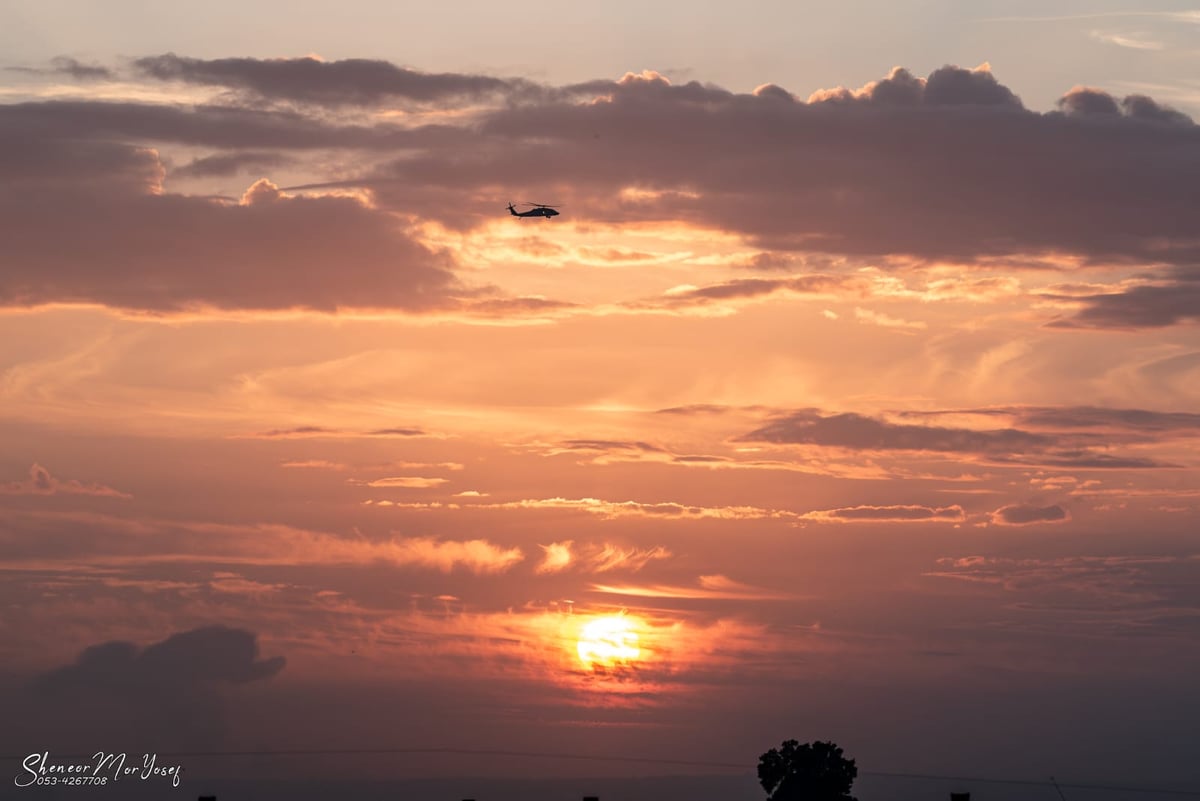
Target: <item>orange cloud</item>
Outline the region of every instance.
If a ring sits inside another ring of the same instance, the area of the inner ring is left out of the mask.
[[[932,507],[920,505],[904,505],[874,506],[860,505],[860,506],[814,511],[802,515],[803,519],[830,522],[962,522],[967,518],[964,511],[958,504],[947,507]]]
[[[791,593],[781,593],[763,589],[735,581],[722,574],[699,576],[697,587],[661,584],[643,585],[632,585],[592,584],[591,589],[596,592],[619,595],[648,598],[675,599],[777,600],[782,599],[794,599],[798,596]]]
[[[427,537],[394,537],[386,539],[338,536],[324,532],[276,524],[234,524],[153,519],[130,519],[107,515],[75,513],[17,514],[9,516],[21,530],[73,531],[71,538],[59,534],[40,552],[6,562],[10,565],[40,563],[46,559],[68,564],[82,563],[112,565],[158,562],[219,562],[229,564],[251,564],[364,565],[379,563],[438,570],[446,573],[461,569],[477,574],[504,573],[525,558],[520,547],[504,547],[483,539],[456,540]]]
[[[544,558],[535,571],[541,573],[559,572],[569,567],[572,561],[572,554],[571,549],[572,541],[563,541],[540,546],[544,552]]]
[[[420,489],[433,488],[449,482],[447,479],[441,478],[413,477],[390,477],[367,481],[352,480],[348,482],[375,488],[397,488]]]

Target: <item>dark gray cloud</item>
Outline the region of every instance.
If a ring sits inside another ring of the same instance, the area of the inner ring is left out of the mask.
[[[1101,90],[1079,87],[1069,92],[1058,101],[1058,108],[1066,115],[1076,117],[1118,118],[1122,117],[1191,127],[1192,121],[1188,116],[1160,104],[1145,95],[1130,95],[1120,100]]]
[[[1153,425],[1173,425],[1178,432],[1190,419],[1136,410],[1111,410],[1089,407],[1055,409],[1043,407],[1035,409],[986,409],[968,413],[1015,416],[1023,425],[1037,426],[1044,430],[1030,431],[1019,428],[978,429],[898,423],[854,413],[829,414],[810,409],[779,416],[734,441],[818,446],[865,451],[921,452],[972,457],[999,464],[1085,469],[1140,469],[1179,467],[1154,458],[1110,453],[1106,449],[1115,443],[1146,442],[1148,436],[1136,432],[1150,430]],[[1128,433],[1089,430],[1096,426],[1124,426]]]
[[[24,141],[56,139],[105,143],[115,140],[133,143],[168,143],[230,149],[352,149],[368,151],[396,151],[411,148],[461,147],[476,138],[474,132],[462,127],[440,124],[405,127],[386,123],[364,124],[339,124],[291,110],[267,109],[212,105],[183,106],[101,101],[39,101],[0,105],[0,134]]]
[[[1200,321],[1200,268],[1193,266],[1180,266],[1168,270],[1157,283],[1135,285],[1121,291],[1080,296],[1070,298],[1082,304],[1082,309],[1074,316],[1052,322],[1051,327],[1121,329],[1159,328],[1182,323]],[[1198,194],[1193,205],[1200,199]]]
[[[134,696],[150,688],[175,689],[191,689],[201,685],[228,683],[236,684],[269,678],[283,669],[285,662],[283,656],[259,661],[257,638],[252,632],[220,626],[211,626],[177,634],[141,649],[129,642],[111,642],[91,647],[82,652],[75,662],[42,675],[35,684],[40,691],[50,694],[81,692],[110,692]]]
[[[1039,507],[1028,505],[1009,505],[996,510],[991,515],[992,523],[1002,525],[1026,525],[1038,523],[1053,523],[1066,521],[1069,517],[1065,509],[1055,504],[1043,507]]]
[[[1065,451],[1041,455],[1032,460],[1026,460],[1021,463],[1031,463],[1051,467],[1090,469],[1134,469],[1179,467],[1180,465],[1147,457],[1123,456],[1083,450]],[[996,461],[1004,461],[1001,457]]]
[[[59,56],[52,59],[49,68],[15,67],[6,67],[11,71],[42,74],[57,74],[68,75],[77,80],[111,80],[115,75],[111,69],[101,65],[83,63],[74,58],[65,56]]]
[[[903,254],[929,258],[964,258],[1058,250],[1100,259],[1184,260],[1196,255],[1194,221],[1177,210],[1195,203],[1200,167],[1188,156],[1200,142],[1200,129],[1184,121],[1163,122],[1142,99],[1125,104],[1134,112],[1105,115],[1073,113],[1075,106],[1045,114],[1029,111],[988,73],[945,67],[924,82],[897,74],[862,93],[829,93],[807,103],[759,95],[739,95],[694,83],[674,87],[656,76],[629,77],[608,88],[603,102],[579,103],[562,100],[498,109],[483,119],[482,146],[464,158],[436,154],[396,163],[374,175],[377,180],[406,180],[468,189],[481,183],[534,185],[571,203],[573,212],[604,220],[681,219],[738,232],[775,249],[870,255]],[[631,185],[660,193],[642,198],[621,197],[620,190]]]
[[[249,151],[243,152],[223,153],[197,158],[185,165],[171,170],[170,175],[174,178],[207,177],[226,177],[255,170],[262,171],[267,168],[283,166],[294,163],[294,158],[278,153]]]
[[[1122,409],[1088,406],[1069,407],[1031,407],[1013,410],[1023,425],[1056,428],[1114,428],[1153,432],[1170,431],[1200,431],[1200,414],[1189,412],[1167,412],[1138,409]]]
[[[136,59],[132,65],[142,75],[153,79],[222,87],[249,92],[262,98],[286,100],[335,106],[354,105],[374,105],[390,101],[445,102],[478,99],[497,94],[532,90],[534,85],[519,79],[504,79],[480,75],[422,72],[398,66],[384,60],[352,59],[325,61],[311,57],[267,59],[246,58],[198,59],[169,54]]]
[[[54,57],[51,62],[53,70],[58,73],[66,74],[76,79],[83,80],[106,80],[114,77],[114,73],[108,68],[101,65],[83,63],[74,58],[64,56]]]
[[[249,631],[212,625],[180,633],[142,648],[130,642],[113,641],[86,648],[72,664],[43,673],[34,680],[28,700],[35,712],[23,721],[29,735],[47,738],[47,746],[77,743],[83,734],[112,742],[116,750],[145,743],[153,750],[216,745],[226,735],[220,687],[271,679],[286,665],[283,657],[260,659],[256,635]]]

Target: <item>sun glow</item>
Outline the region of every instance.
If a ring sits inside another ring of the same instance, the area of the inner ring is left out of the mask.
[[[641,658],[641,650],[638,645],[638,621],[623,615],[608,615],[591,619],[580,628],[577,644],[578,657],[585,668],[592,670],[607,670],[630,665]]]

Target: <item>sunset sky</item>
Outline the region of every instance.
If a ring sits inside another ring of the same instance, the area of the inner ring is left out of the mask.
[[[183,752],[446,747],[745,765],[782,740],[836,740],[863,770],[1200,788],[1200,457],[1200,7],[1177,2],[938,0],[722,3],[72,2],[7,0],[0,9],[0,705],[14,713],[0,730],[0,756],[109,750]],[[702,765],[572,761],[433,756],[193,762],[191,777],[619,776],[707,771]],[[555,220],[512,218],[507,203],[559,204]]]

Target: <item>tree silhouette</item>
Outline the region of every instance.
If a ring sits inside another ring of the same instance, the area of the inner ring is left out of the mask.
[[[795,740],[787,740],[777,749],[772,748],[760,757],[758,768],[759,781],[768,794],[769,801],[857,801],[849,793],[857,772],[854,759],[844,759],[842,749],[832,742],[819,741],[802,745]]]

